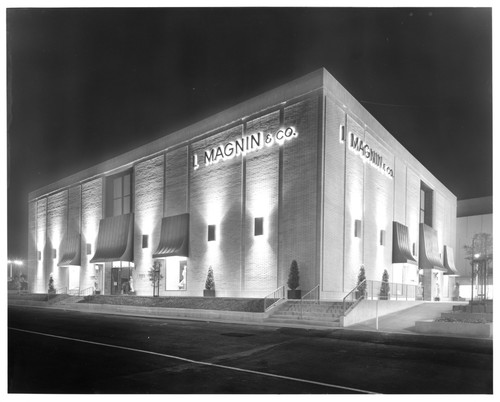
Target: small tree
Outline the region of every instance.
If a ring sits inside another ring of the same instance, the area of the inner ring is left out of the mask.
[[[205,289],[208,290],[215,290],[215,284],[213,270],[211,265],[208,270],[207,276],[205,284]]]
[[[52,274],[49,279],[48,287],[48,291],[49,295],[51,293],[55,293],[54,282],[54,278],[53,280]]]
[[[358,288],[357,293],[358,291],[358,298],[365,295],[366,291],[366,280],[365,269],[364,265],[361,265],[358,275],[358,283],[357,281]]]
[[[389,281],[389,275],[386,269],[385,269],[383,274],[381,287],[380,290],[380,298],[383,299],[388,299],[390,290]]]
[[[293,260],[290,267],[289,275],[287,283],[288,287],[292,290],[296,290],[299,286],[299,281],[300,279],[299,274],[299,270],[298,265],[296,260]]]
[[[485,300],[488,280],[488,272],[490,268],[490,264],[493,258],[493,248],[492,235],[487,233],[477,233],[473,236],[471,245],[464,245],[465,255],[466,253],[465,259],[470,261],[472,270],[471,273],[471,301],[473,298],[473,292],[474,280],[477,275],[478,278],[477,283],[481,288],[480,293],[484,296],[482,296]]]
[[[156,260],[153,265],[154,266],[150,268],[148,273],[150,282],[153,287],[153,297],[158,297],[159,295],[159,288],[160,280],[164,278],[161,274],[161,262],[158,260]]]

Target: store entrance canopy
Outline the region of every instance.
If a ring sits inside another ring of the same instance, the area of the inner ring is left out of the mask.
[[[417,263],[413,256],[410,248],[408,231],[408,227],[398,222],[393,221],[393,250],[392,263],[406,263],[417,264]]]
[[[422,269],[438,269],[444,271],[446,270],[441,262],[441,258],[439,254],[439,251],[437,235],[437,231],[425,224],[421,223],[420,225],[419,246],[419,267]]]
[[[167,257],[172,256],[179,256],[188,257],[189,233],[189,214],[184,214],[167,217],[162,219],[160,241],[156,251],[153,255],[153,258]]]
[[[81,235],[76,232],[67,232],[63,239],[62,243],[61,252],[61,258],[57,266],[67,266],[71,265],[80,266],[81,264]]]
[[[94,257],[89,261],[92,263],[118,261],[124,261],[133,262],[133,236],[134,218],[132,213],[121,215],[103,219],[100,221],[96,247],[96,251]]]
[[[458,272],[454,264],[454,257],[453,248],[450,247],[445,245],[444,248],[444,267],[446,268],[447,272],[444,273],[444,275],[451,276],[459,276]]]

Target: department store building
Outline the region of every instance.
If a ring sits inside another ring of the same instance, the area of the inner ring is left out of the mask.
[[[298,262],[302,293],[319,285],[321,300],[339,300],[356,285],[360,266],[364,264],[367,280],[381,281],[384,270],[389,272],[390,282],[416,285],[421,283],[425,300],[451,299],[455,280],[454,253],[456,238],[456,197],[420,163],[323,68],[157,140],[32,192],[29,196],[29,281],[32,292],[47,292],[49,277],[53,276],[55,288],[80,289],[93,288],[103,294],[121,294],[126,281],[137,295],[153,295],[148,273],[156,260],[161,264],[160,296],[202,296],[209,266],[213,269],[217,297],[263,297],[286,283],[292,259]]]

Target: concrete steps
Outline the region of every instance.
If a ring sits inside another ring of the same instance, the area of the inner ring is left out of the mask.
[[[303,325],[329,327],[340,327],[340,317],[342,314],[342,302],[323,302],[319,303],[309,302],[303,302],[301,306],[300,301],[291,301],[289,300],[277,308],[266,320],[265,322],[288,325]]]
[[[80,301],[84,299],[84,297],[82,296],[78,296],[64,295],[67,297],[62,297],[57,299],[54,303],[55,304],[62,305],[78,303]]]

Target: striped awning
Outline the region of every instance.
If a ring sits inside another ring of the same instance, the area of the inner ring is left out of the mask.
[[[454,257],[453,248],[450,247],[445,245],[444,248],[444,260],[443,258],[444,265],[445,269],[446,268],[447,272],[444,273],[444,275],[453,276],[459,276],[459,275],[454,263]]]
[[[413,256],[410,248],[408,231],[408,227],[398,222],[393,221],[393,248],[392,263],[405,263],[418,264]]]
[[[184,214],[167,217],[162,219],[160,241],[156,251],[153,255],[153,258],[176,256],[188,257],[189,233],[189,214]]]
[[[96,247],[96,251],[93,258],[89,261],[92,263],[103,262],[122,261],[133,262],[133,234],[134,222],[133,213],[131,213],[103,219],[100,221]]]
[[[61,258],[57,266],[68,266],[72,265],[79,266],[81,265],[81,234],[74,232],[67,232],[63,239],[61,249]]]
[[[441,258],[439,254],[439,249],[437,235],[437,231],[425,224],[421,223],[420,225],[419,246],[419,268],[424,269],[438,269],[444,271],[446,270],[441,262]]]

